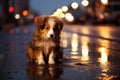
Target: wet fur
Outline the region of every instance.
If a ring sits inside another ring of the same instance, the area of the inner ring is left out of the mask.
[[[45,63],[53,64],[63,58],[63,51],[61,47],[60,46],[60,34],[63,27],[63,25],[62,21],[55,17],[49,16],[40,16],[42,17],[38,17],[36,21],[37,28],[34,33],[33,37],[30,43],[30,46],[29,46],[27,54],[30,62],[34,62],[38,64],[47,64]],[[49,39],[50,34],[49,36],[49,32],[50,28],[52,30],[53,28],[54,34],[52,36],[55,36],[51,38],[51,37]]]

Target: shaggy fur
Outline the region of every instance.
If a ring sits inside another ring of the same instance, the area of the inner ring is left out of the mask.
[[[53,64],[63,58],[63,51],[61,47],[60,46],[60,34],[63,27],[63,25],[62,21],[55,17],[51,16],[40,16],[42,17],[38,17],[36,21],[35,20],[37,27],[37,28],[34,33],[32,40],[30,43],[30,47],[28,49],[28,53],[27,51],[28,57],[30,62],[34,62],[38,64],[44,64],[48,63],[49,64]]]

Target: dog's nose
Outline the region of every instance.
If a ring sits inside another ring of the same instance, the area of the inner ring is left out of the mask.
[[[55,36],[52,34],[50,34],[50,38],[53,38]]]

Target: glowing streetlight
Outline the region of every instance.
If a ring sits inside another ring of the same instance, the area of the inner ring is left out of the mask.
[[[71,5],[71,6],[73,9],[77,9],[79,5],[78,4],[77,2],[73,2]]]
[[[56,12],[61,13],[62,13],[62,9],[58,8],[56,11]]]
[[[87,0],[83,0],[82,3],[83,6],[87,7],[89,5],[89,1]]]
[[[62,9],[63,12],[67,12],[68,11],[68,7],[67,6],[63,6]]]
[[[20,15],[19,14],[15,14],[15,19],[19,19],[20,17]]]
[[[65,15],[65,19],[70,22],[74,21],[74,18],[72,14],[70,13],[66,13]]]
[[[28,10],[24,10],[22,14],[24,15],[22,16],[27,16],[28,14]]]
[[[105,5],[108,4],[108,0],[101,0],[101,3]]]

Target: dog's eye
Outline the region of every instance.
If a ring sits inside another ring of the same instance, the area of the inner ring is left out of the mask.
[[[48,26],[44,27],[48,30],[49,30],[49,27]]]
[[[44,28],[44,26],[40,26],[39,29],[43,30]]]
[[[52,29],[56,30],[59,28],[55,27]]]
[[[58,23],[57,23],[53,26],[58,27]]]
[[[58,25],[57,22],[54,26],[54,30],[57,30],[58,29]]]

